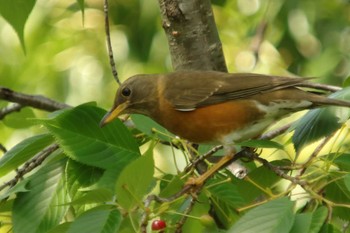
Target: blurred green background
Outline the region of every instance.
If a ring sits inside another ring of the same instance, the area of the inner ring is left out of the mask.
[[[254,72],[284,75],[293,74],[304,76],[319,77],[318,82],[341,85],[350,74],[350,3],[346,0],[292,0],[214,0],[212,4],[229,72]],[[105,43],[103,1],[85,0],[84,21],[78,2],[71,0],[38,0],[26,24],[24,36],[26,47],[26,54],[22,49],[18,38],[13,28],[0,16],[0,85],[29,94],[39,94],[74,106],[85,102],[96,101],[98,105],[106,109],[111,106],[117,85],[111,74]],[[161,27],[158,0],[110,0],[111,35],[116,63],[121,81],[136,73],[155,73],[172,71],[172,67],[166,37]],[[30,127],[33,117],[47,117],[48,113],[27,108],[18,113],[7,116],[0,124],[0,143],[9,149],[23,139],[40,131],[39,127]],[[256,37],[256,30],[264,21],[268,26],[256,53],[252,47],[253,42]],[[0,100],[0,107],[6,107],[8,103]],[[28,121],[23,121],[23,116],[27,117]]]

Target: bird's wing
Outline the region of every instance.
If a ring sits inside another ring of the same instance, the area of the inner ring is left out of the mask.
[[[261,94],[299,85],[306,82],[307,79],[272,76],[245,73],[237,74],[233,74],[209,71],[207,72],[200,72],[190,71],[192,72],[173,73],[177,75],[173,77],[170,75],[167,80],[165,97],[177,110],[184,111],[191,111],[199,107],[220,103],[231,100],[248,98],[254,95]]]

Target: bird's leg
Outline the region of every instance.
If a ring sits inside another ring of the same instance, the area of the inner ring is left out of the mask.
[[[229,154],[224,156],[216,163],[209,169],[204,173],[197,178],[190,178],[186,183],[186,185],[201,186],[202,186],[205,181],[219,170],[223,167],[229,162],[232,161],[233,158],[235,154],[233,151],[229,151],[231,152]]]

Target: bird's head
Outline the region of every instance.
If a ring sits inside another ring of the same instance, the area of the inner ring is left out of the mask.
[[[104,116],[100,123],[101,127],[105,125],[113,120],[119,116],[125,114],[134,114],[132,113],[142,114],[148,116],[152,116],[152,109],[156,108],[157,96],[157,81],[158,75],[136,75],[129,78],[121,85],[117,91],[112,109]]]

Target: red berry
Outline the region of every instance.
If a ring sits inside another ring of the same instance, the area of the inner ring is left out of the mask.
[[[152,230],[157,231],[161,230],[165,228],[166,228],[166,222],[162,220],[154,220],[152,223]]]

